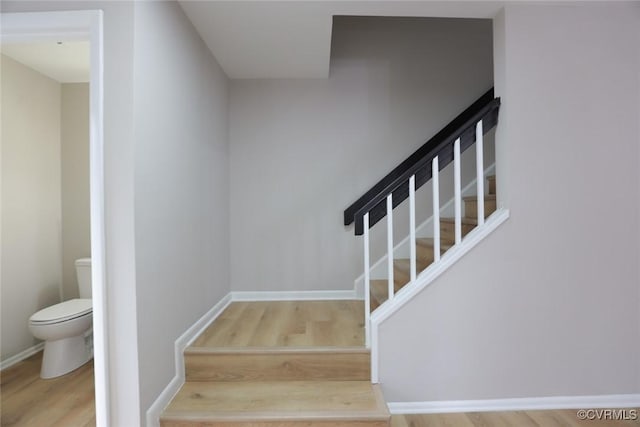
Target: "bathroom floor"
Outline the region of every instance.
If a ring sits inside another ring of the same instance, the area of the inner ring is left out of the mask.
[[[0,426],[27,426],[31,427],[68,426],[95,426],[94,381],[93,360],[73,372],[57,378],[44,380],[39,377],[42,355],[42,351],[15,365],[0,372]]]

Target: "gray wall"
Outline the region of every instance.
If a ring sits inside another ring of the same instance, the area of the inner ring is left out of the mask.
[[[230,111],[231,171],[231,278],[233,291],[352,289],[354,281],[362,272],[361,239],[355,238],[351,227],[347,229],[342,225],[342,211],[492,85],[492,53],[491,20],[337,18],[334,22],[330,78],[325,80],[236,80],[232,82]],[[398,240],[407,235],[406,214],[401,212],[396,215]],[[380,255],[385,235],[373,236],[373,261]],[[430,198],[423,192],[424,212],[429,212]]]
[[[64,300],[79,297],[79,292],[75,269],[75,260],[79,258],[90,257],[91,253],[90,224],[90,207],[89,144],[89,83],[61,84],[61,185],[62,207],[62,288]]]
[[[496,21],[496,87],[503,100],[502,121],[497,131],[498,195],[512,214],[506,223],[381,327],[380,377],[386,398],[391,401],[419,401],[640,393],[640,326],[639,322],[640,196],[640,134],[639,47],[640,9],[637,5],[573,5],[512,5]]]
[[[173,343],[178,336],[228,291],[228,155],[226,144],[226,80],[176,4],[172,2],[137,3],[108,1],[87,3],[56,1],[37,2],[3,1],[2,12],[11,12],[100,9],[104,12],[104,110],[106,264],[108,309],[110,405],[111,425],[126,426],[144,424],[143,414],[175,372],[173,361]],[[154,268],[171,268],[184,275],[177,281],[174,272],[155,282]],[[167,229],[167,221],[178,221]],[[154,131],[158,125],[163,132]],[[148,158],[152,148],[154,157]]]
[[[141,3],[135,4],[134,91],[136,283],[137,287],[138,345],[141,414],[144,419],[147,409],[175,375],[174,345],[177,338],[229,292],[229,156],[227,126],[227,78],[176,2]]]
[[[106,242],[106,286],[108,305],[107,311],[109,351],[108,357],[110,412],[112,425],[138,425],[140,420],[137,337],[138,331],[136,309],[135,255],[133,173],[134,168],[133,143],[133,2],[98,1],[94,2],[60,1],[2,1],[2,12],[57,11],[61,10],[100,9],[104,15],[104,117],[105,231],[108,238]]]
[[[88,84],[61,84],[6,56],[2,56],[2,110],[3,114],[2,141],[3,160],[2,173],[3,190],[2,195],[2,308],[2,361],[30,348],[37,342],[28,329],[28,318],[37,311],[64,300],[78,297],[78,289],[73,260],[90,255],[89,216],[89,199]]]
[[[62,263],[61,224],[60,143],[60,109],[61,89],[59,83],[3,55],[1,59],[1,155],[1,275],[0,279],[1,307],[1,337],[2,361],[32,347],[37,341],[28,330],[28,320],[36,311],[59,302],[61,297]]]

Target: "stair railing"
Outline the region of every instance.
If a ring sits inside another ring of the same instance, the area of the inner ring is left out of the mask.
[[[440,261],[440,223],[439,172],[453,161],[454,165],[454,175],[455,245],[462,241],[461,153],[476,143],[477,219],[478,228],[484,224],[484,182],[483,135],[497,124],[500,99],[494,97],[493,87],[374,186],[344,212],[345,226],[355,222],[355,235],[363,235],[364,259],[365,332],[366,346],[370,348],[370,314],[371,310],[370,289],[371,281],[370,246],[369,229],[386,216],[387,222],[388,302],[394,298],[393,209],[409,197],[410,279],[408,285],[414,282],[417,277],[415,206],[415,191],[431,179],[433,191],[433,206],[434,264]]]

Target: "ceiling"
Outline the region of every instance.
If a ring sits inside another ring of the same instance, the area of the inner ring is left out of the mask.
[[[332,21],[333,15],[372,16],[493,18],[504,4],[504,1],[436,1],[370,0],[350,1],[262,0],[258,1],[236,0],[179,0],[180,5],[228,76],[235,79],[266,78],[327,78],[329,73]],[[2,45],[2,53],[62,83],[89,82],[89,42],[66,42],[61,44],[51,43]]]
[[[90,74],[90,49],[88,40],[79,42],[54,42],[27,44],[2,44],[0,49],[1,53],[61,83],[69,83],[88,82]]]
[[[504,1],[406,1],[395,0],[345,1],[306,1],[300,0],[278,1],[254,1],[180,0],[179,3],[229,78],[326,78],[329,72],[332,20],[333,15],[374,16],[493,18],[504,4]]]

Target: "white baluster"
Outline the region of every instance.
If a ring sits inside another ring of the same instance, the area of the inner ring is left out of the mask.
[[[410,237],[409,241],[410,245],[410,280],[411,282],[415,281],[417,272],[416,254],[415,215],[415,174],[409,178],[409,205],[410,225],[409,223],[410,231]]]
[[[454,143],[454,194],[455,216],[455,243],[457,244],[461,242],[462,236],[462,224],[461,217],[462,219],[461,204],[461,175],[460,152],[460,137]]]
[[[394,295],[394,262],[393,239],[393,211],[392,192],[387,197],[387,247],[388,255],[387,253],[388,261],[388,299],[391,300]]]
[[[484,177],[483,154],[483,126],[482,121],[479,121],[476,126],[476,149],[477,191],[477,218],[478,226],[484,225]]]
[[[371,308],[370,299],[370,269],[369,236],[369,214],[368,212],[363,216],[364,239],[363,237],[364,245],[364,280],[365,316],[365,344],[368,349],[370,346],[370,306]]]
[[[433,197],[433,230],[434,238],[433,243],[434,259],[434,263],[440,260],[440,216],[439,211],[440,207],[439,200],[439,164],[438,155],[432,159],[432,179],[433,191],[432,189]]]

